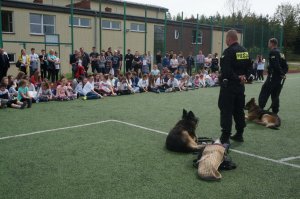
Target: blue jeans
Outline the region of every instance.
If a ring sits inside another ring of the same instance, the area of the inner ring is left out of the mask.
[[[92,92],[90,92],[85,95],[87,98],[87,100],[98,99],[100,98],[98,95]],[[80,93],[79,95],[81,96],[85,96],[84,95]]]

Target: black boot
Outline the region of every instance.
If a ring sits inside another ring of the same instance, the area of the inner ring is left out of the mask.
[[[230,137],[230,139],[231,139],[238,142],[244,142],[243,135],[242,133],[236,133],[236,134]]]
[[[229,137],[229,135],[226,135],[223,133],[220,138],[221,143],[223,144],[228,143],[226,144],[230,144]]]
[[[32,99],[28,99],[27,102],[27,108],[31,108],[32,104]]]

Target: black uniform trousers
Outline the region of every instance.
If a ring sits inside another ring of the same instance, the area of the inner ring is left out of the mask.
[[[220,120],[222,131],[221,141],[227,141],[229,138],[231,134],[232,124],[232,116],[235,122],[235,128],[238,134],[242,135],[246,126],[245,119],[244,109],[245,103],[245,97],[244,93],[245,89],[244,85],[243,85],[237,82],[235,83],[228,82],[230,83],[227,86],[221,85],[218,104],[220,111],[220,116],[221,116]]]
[[[270,76],[268,76],[263,86],[262,85],[261,93],[260,91],[258,102],[259,100],[259,107],[263,109],[264,109],[269,98],[271,95],[272,105],[272,112],[277,114],[279,111],[279,96],[281,87],[281,83],[282,79],[281,78],[277,79],[271,79]]]

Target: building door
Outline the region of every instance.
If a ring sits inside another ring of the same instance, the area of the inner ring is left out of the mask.
[[[154,52],[153,56],[155,57],[155,56],[159,50],[162,54],[164,49],[164,26],[154,25]],[[163,54],[161,55],[164,56]]]

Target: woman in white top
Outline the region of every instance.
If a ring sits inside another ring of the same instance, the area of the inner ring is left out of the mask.
[[[59,56],[58,58],[58,54],[59,53],[55,52],[56,59],[55,60],[55,80],[58,81],[59,79],[58,80],[58,75],[60,70],[60,66],[61,64]]]
[[[173,54],[173,56],[171,60],[170,59],[170,64],[171,68],[170,69],[172,73],[176,72],[174,71],[177,70],[179,63],[178,62],[177,55],[175,54]]]
[[[264,58],[263,60],[262,56],[258,56],[257,67],[257,75],[258,81],[261,80],[259,81],[264,82],[264,77],[263,75],[265,63]]]

